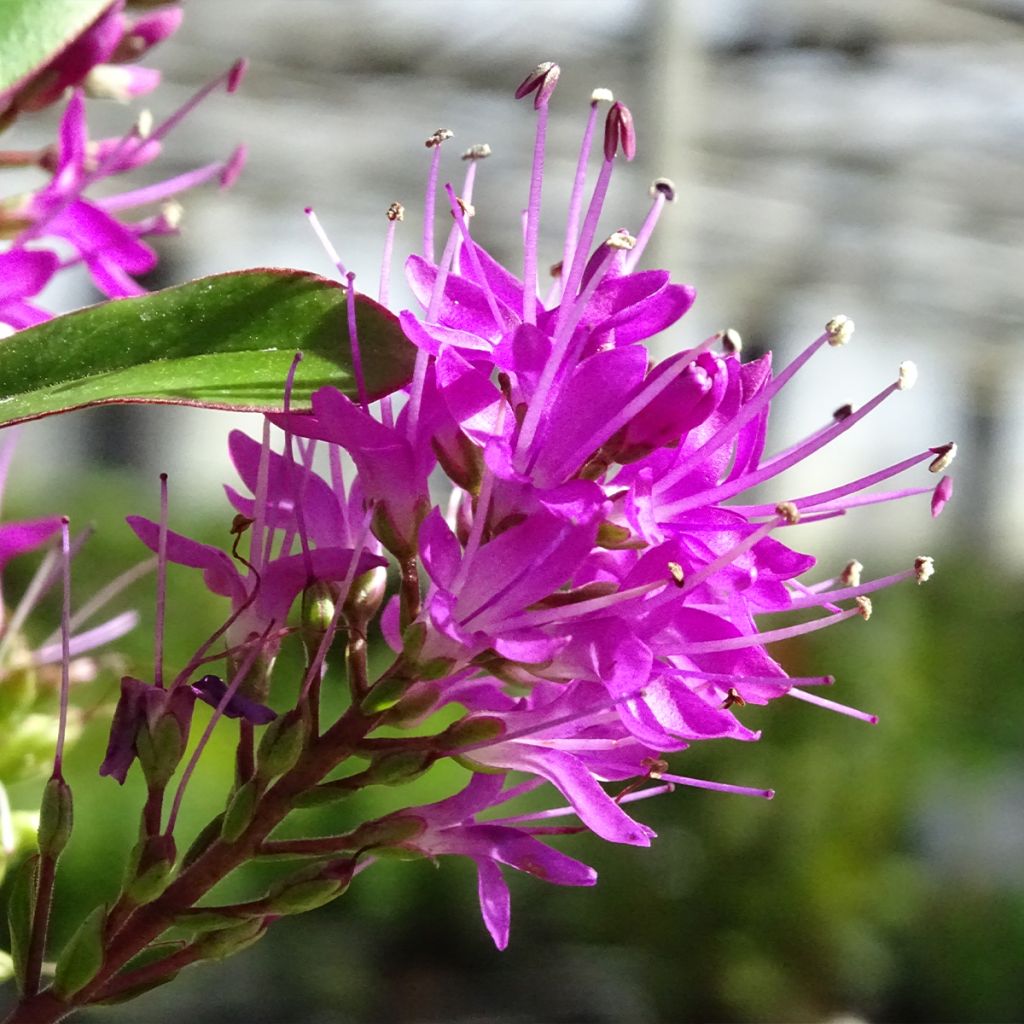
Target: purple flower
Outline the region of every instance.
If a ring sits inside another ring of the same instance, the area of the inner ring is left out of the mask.
[[[956,446],[929,447],[857,480],[832,482],[816,493],[795,496],[780,487],[780,474],[825,447],[915,380],[912,363],[858,408],[843,409],[812,434],[767,453],[767,423],[773,400],[809,360],[844,346],[854,331],[847,317],[833,317],[795,360],[779,371],[768,356],[743,363],[739,334],[725,330],[654,364],[644,342],[665,331],[677,338],[696,292],[638,263],[675,189],[661,178],[636,236],[622,229],[603,239],[597,228],[617,162],[636,153],[637,137],[629,110],[616,102],[608,112],[596,179],[588,200],[586,183],[604,90],[592,97],[555,280],[544,295],[538,286],[539,231],[547,116],[560,72],[544,63],[519,88],[535,105],[538,132],[526,204],[522,269],[503,267],[473,238],[473,190],[483,147],[473,147],[461,190],[444,186],[451,226],[440,257],[435,251],[433,213],[445,130],[432,136],[422,251],[406,259],[406,278],[420,308],[399,311],[403,331],[418,350],[415,374],[397,414],[391,400],[354,402],[328,387],[313,395],[312,412],[270,417],[288,436],[285,456],[234,436],[231,453],[254,499],[228,492],[236,509],[283,536],[282,559],[301,541],[304,562],[335,544],[359,547],[370,524],[381,544],[402,563],[402,593],[385,605],[379,624],[409,685],[396,712],[405,725],[435,709],[461,709],[462,718],[435,741],[476,774],[461,795],[399,813],[423,826],[406,845],[430,856],[467,855],[477,864],[484,921],[500,948],[508,941],[508,898],[499,863],[565,884],[592,884],[592,871],[539,843],[530,815],[487,821],[479,816],[529,788],[559,794],[566,804],[538,814],[567,817],[608,841],[646,847],[655,834],[624,809],[625,802],[666,790],[637,788],[650,779],[770,797],[772,793],[670,775],[667,759],[706,739],[758,740],[744,709],[788,696],[872,721],[873,717],[816,696],[805,688],[832,683],[827,675],[791,678],[767,651],[768,644],[871,614],[869,594],[903,581],[928,579],[931,559],[875,579],[862,579],[859,563],[809,579],[816,559],[789,545],[794,529],[872,504],[932,493],[932,486],[877,487],[925,462],[933,473],[944,473]],[[210,554],[189,556],[224,593],[241,585]],[[329,483],[312,472],[314,444],[324,447],[332,469]],[[805,612],[798,623],[770,629],[762,615]],[[933,515],[949,500],[953,484],[945,477],[931,496]],[[342,454],[356,465],[355,480],[343,480]],[[168,543],[172,561],[186,558],[177,538]],[[396,219],[389,215],[386,252],[391,253]],[[388,292],[390,266],[384,265],[381,298]]]
[[[526,830],[478,821],[478,815],[508,799],[501,792],[505,776],[490,774],[475,774],[460,793],[443,801],[398,813],[395,818],[416,820],[424,830],[402,845],[430,857],[453,855],[469,857],[477,868],[479,901],[484,922],[498,950],[507,947],[510,927],[510,893],[501,871],[503,865],[555,884],[578,886],[595,885],[597,873],[584,864],[542,843]]]

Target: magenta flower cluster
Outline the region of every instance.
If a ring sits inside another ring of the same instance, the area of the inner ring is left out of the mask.
[[[391,815],[396,844],[430,857],[457,854],[476,863],[484,922],[499,948],[509,941],[509,896],[502,865],[560,884],[593,885],[593,870],[543,841],[551,833],[585,828],[611,842],[648,846],[654,834],[626,806],[681,783],[768,796],[772,793],[688,778],[671,772],[668,759],[707,739],[757,740],[742,709],[788,696],[868,718],[814,694],[830,677],[791,678],[766,649],[772,642],[871,615],[870,593],[904,580],[926,580],[933,562],[923,555],[895,575],[863,580],[859,563],[808,580],[816,561],[789,540],[800,527],[873,503],[931,493],[935,515],[951,494],[951,480],[888,491],[877,486],[922,464],[940,477],[956,451],[951,443],[920,451],[870,475],[799,496],[786,491],[780,475],[852,428],[892,395],[913,385],[916,370],[911,363],[864,405],[839,409],[820,429],[776,452],[765,452],[770,405],[808,359],[846,344],[853,321],[835,316],[788,366],[777,371],[769,355],[743,363],[739,334],[726,330],[656,362],[644,343],[666,331],[675,337],[696,293],[660,269],[641,269],[642,253],[675,187],[665,179],[654,182],[650,209],[637,233],[598,234],[603,203],[618,160],[633,158],[637,145],[630,111],[599,89],[590,105],[559,263],[543,296],[539,284],[539,231],[547,114],[560,69],[545,63],[526,78],[516,97],[532,97],[537,117],[535,159],[525,204],[523,265],[506,269],[474,237],[473,185],[486,146],[472,147],[462,191],[436,187],[446,130],[432,136],[422,251],[406,260],[406,279],[421,308],[399,314],[405,334],[418,350],[415,374],[401,407],[351,398],[330,387],[313,394],[311,411],[270,416],[285,438],[281,453],[236,432],[230,450],[245,489],[226,491],[252,536],[246,576],[221,552],[134,517],[131,523],[145,544],[174,562],[202,569],[209,588],[233,601],[229,638],[241,649],[260,638],[264,685],[291,606],[301,594],[328,594],[338,603],[331,624],[364,631],[375,620],[401,668],[353,695],[384,721],[414,726],[442,707],[457,706],[462,717],[432,745],[416,736],[405,746],[457,758],[473,775],[459,795]],[[554,796],[547,811],[515,814],[508,802],[539,787]],[[434,249],[434,204],[439,194],[450,227],[439,257]],[[392,206],[380,299],[387,301],[390,249],[403,209]],[[762,617],[781,612],[810,612],[795,624],[765,629]],[[219,695],[224,709],[238,685],[261,697],[250,670]],[[397,565],[400,592],[385,597],[384,572]],[[600,168],[589,196],[586,187],[594,141]],[[773,501],[743,497],[766,484]],[[607,104],[603,140],[597,125]]]
[[[33,166],[49,178],[40,188],[0,200],[0,232],[13,242],[0,256],[0,336],[51,318],[34,300],[59,271],[83,265],[101,293],[113,299],[145,293],[135,278],[155,268],[158,253],[143,239],[177,232],[183,210],[175,197],[213,179],[228,188],[239,175],[245,160],[245,147],[239,147],[229,157],[141,187],[90,197],[92,187],[152,163],[161,155],[163,139],[205,96],[223,84],[232,92],[240,81],[245,67],[241,62],[202,89],[179,109],[157,125],[145,110],[122,137],[90,140],[86,120],[86,96],[129,100],[147,94],[159,84],[159,72],[130,63],[177,30],[183,12],[176,6],[160,8],[130,19],[124,12],[124,0],[115,0],[99,19],[35,75],[0,94],[0,125],[50,104],[69,93],[56,142],[37,151],[0,151],[0,166]]]

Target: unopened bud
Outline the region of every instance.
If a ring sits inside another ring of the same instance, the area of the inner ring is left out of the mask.
[[[929,465],[929,471],[933,473],[941,473],[945,471],[956,457],[957,451],[957,446],[955,442],[949,442],[948,444],[928,449],[937,456]]]
[[[129,900],[136,905],[142,905],[153,901],[161,895],[171,880],[176,858],[176,850],[173,837],[164,835],[146,837],[139,842],[133,850],[128,865],[128,875],[125,885],[125,893]]]
[[[794,525],[798,523],[800,519],[800,512],[795,503],[788,501],[777,504],[775,511],[777,516],[784,520],[787,525]]]
[[[360,707],[361,712],[366,715],[373,715],[387,710],[396,705],[415,680],[401,676],[391,676],[380,681],[373,686],[361,702]]]
[[[855,559],[848,562],[841,575],[842,582],[848,586],[853,587],[858,587],[861,583],[861,576],[864,567],[860,562]]]
[[[429,769],[435,758],[432,753],[421,751],[399,751],[385,752],[374,758],[366,770],[361,775],[367,785],[397,785],[407,783],[420,776]]]
[[[105,927],[107,909],[103,904],[94,908],[65,946],[57,962],[52,990],[60,999],[67,999],[84,987],[96,976],[103,964],[106,944]]]
[[[289,771],[299,759],[307,739],[309,728],[308,718],[303,709],[293,709],[278,717],[268,725],[262,736],[257,754],[257,778],[268,781]]]
[[[918,371],[916,364],[909,360],[901,363],[899,367],[898,380],[898,390],[903,391],[910,390],[917,381]]]
[[[209,960],[220,960],[243,950],[257,941],[265,932],[267,927],[262,917],[257,917],[231,926],[213,931],[203,936],[194,946],[199,958]]]
[[[925,582],[933,576],[935,571],[933,558],[930,556],[920,556],[915,559],[914,566],[915,574],[918,584]]]
[[[444,745],[452,749],[458,749],[464,747],[481,745],[500,738],[506,730],[505,725],[498,718],[484,717],[464,719],[455,723],[446,730],[445,734]]]
[[[223,817],[220,833],[223,840],[228,843],[235,842],[244,832],[251,822],[254,814],[260,790],[258,782],[251,778],[241,786],[232,796]]]
[[[41,853],[52,858],[58,857],[69,841],[73,826],[73,801],[71,789],[61,776],[49,778],[44,789],[40,810],[40,820],[38,832],[38,845]]]
[[[266,910],[272,914],[286,915],[306,912],[324,905],[344,893],[348,886],[348,880],[340,877],[324,878],[321,867],[317,866],[281,882],[272,890],[266,902]]]
[[[346,615],[359,621],[367,621],[373,617],[379,609],[386,594],[387,578],[387,568],[382,566],[377,566],[355,579],[345,601],[344,608]]]
[[[860,596],[856,598],[856,602],[860,616],[866,621],[870,619],[872,612],[872,602],[867,596]]]
[[[853,335],[855,326],[853,321],[844,315],[839,314],[828,321],[824,329],[828,335],[828,344],[834,347],[845,345]]]
[[[334,596],[329,585],[325,581],[317,580],[303,590],[301,606],[301,622],[307,646],[317,646],[334,621],[335,609]]]

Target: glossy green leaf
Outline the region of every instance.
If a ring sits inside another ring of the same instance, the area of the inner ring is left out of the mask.
[[[309,273],[294,270],[258,269],[208,277],[141,297],[108,302],[68,314],[19,332],[0,343],[0,426],[91,405],[147,402],[257,411],[281,408],[285,380],[297,349],[304,354],[296,374],[292,408],[308,408],[311,391],[330,384],[356,398],[344,287]],[[356,300],[356,325],[367,395],[376,399],[405,385],[411,377],[416,351],[404,336],[396,316],[361,294]]]
[[[44,66],[95,20],[113,0],[0,0],[0,94],[28,78],[34,72]]]

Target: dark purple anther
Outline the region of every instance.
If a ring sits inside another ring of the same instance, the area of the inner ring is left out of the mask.
[[[604,149],[604,156],[607,161],[613,160],[620,146],[627,161],[631,161],[634,157],[636,152],[636,137],[632,116],[628,108],[619,102],[615,102],[610,108],[606,119]]]
[[[540,64],[526,77],[516,90],[514,95],[516,99],[521,99],[535,92],[534,105],[536,110],[548,103],[556,87],[560,73],[560,67],[556,63],[548,61]]]

